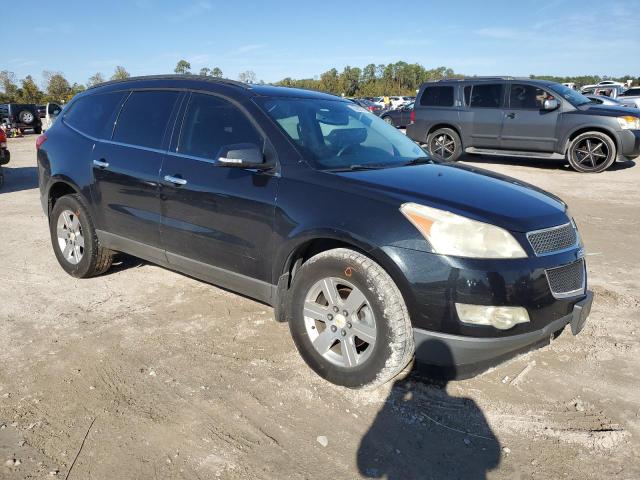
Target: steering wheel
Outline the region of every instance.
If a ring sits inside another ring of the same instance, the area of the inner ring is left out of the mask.
[[[344,146],[338,151],[339,152],[335,155],[338,157],[340,157],[349,149],[355,146],[355,144],[349,144]]]

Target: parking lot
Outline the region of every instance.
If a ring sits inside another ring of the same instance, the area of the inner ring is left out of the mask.
[[[475,378],[443,384],[414,373],[374,391],[352,391],[323,382],[304,363],[296,351],[285,324],[274,323],[272,308],[190,278],[124,255],[107,274],[87,281],[72,278],[59,267],[51,248],[46,220],[40,206],[33,135],[8,140],[13,159],[5,169],[5,183],[0,195],[0,479],[64,478],[72,468],[70,478],[280,479],[285,478],[483,478],[640,478],[640,391],[637,380],[640,367],[640,250],[636,247],[640,230],[640,161],[617,164],[603,174],[578,174],[560,162],[526,161],[509,158],[463,156],[464,162],[515,177],[560,195],[569,205],[586,245],[590,287],[595,293],[595,303],[585,330],[575,338],[567,330],[549,346],[517,358]]]

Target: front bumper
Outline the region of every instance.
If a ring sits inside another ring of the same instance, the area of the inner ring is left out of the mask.
[[[472,375],[525,351],[547,344],[569,324],[572,332],[575,336],[582,330],[590,313],[594,293],[588,290],[585,297],[574,305],[571,313],[551,322],[541,329],[513,336],[494,338],[472,337],[427,331],[414,327],[414,336],[416,347],[416,361],[435,367],[439,367],[452,373],[458,378]]]
[[[634,158],[640,155],[640,130],[623,130],[619,132],[619,154],[625,157],[630,158]]]

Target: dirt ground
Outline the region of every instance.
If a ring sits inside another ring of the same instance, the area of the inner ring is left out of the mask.
[[[435,383],[417,374],[373,391],[352,391],[332,386],[314,375],[297,355],[286,325],[274,322],[271,308],[173,272],[126,256],[106,276],[80,281],[64,274],[53,255],[37,189],[34,135],[21,139],[9,139],[12,161],[5,169],[6,182],[0,196],[0,479],[65,478],[78,479],[257,479],[446,478],[553,479],[640,478],[640,221],[640,166],[630,162],[599,175],[576,174],[561,164],[466,156],[465,161],[536,184],[562,197],[570,205],[586,244],[590,283],[597,296],[586,328],[577,338],[566,332],[548,347],[526,354],[471,380]]]

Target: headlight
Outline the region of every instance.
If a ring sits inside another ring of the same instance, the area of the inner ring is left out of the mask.
[[[640,130],[640,119],[639,117],[628,115],[630,116],[625,116],[617,117],[618,122],[623,130],[624,129],[636,130]]]
[[[446,211],[414,203],[406,203],[401,206],[400,210],[403,214],[422,234],[431,245],[435,253],[462,257],[481,258],[525,258],[527,254],[515,238],[507,231],[499,227],[477,221]]]

